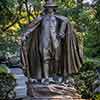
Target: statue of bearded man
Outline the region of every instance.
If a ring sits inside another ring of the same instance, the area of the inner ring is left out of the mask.
[[[47,79],[52,76],[55,75],[60,75],[65,77],[70,74],[78,72],[80,67],[82,63],[82,53],[79,47],[78,42],[76,38],[76,36],[72,26],[69,22],[69,21],[66,17],[58,15],[56,15],[54,10],[55,10],[56,5],[54,4],[53,4],[52,0],[48,0],[45,5],[44,7],[45,7],[44,15],[43,16],[39,16],[35,21],[30,24],[31,26],[31,27],[27,32],[23,34],[22,39],[22,44],[23,42],[22,49],[22,61],[24,65],[27,69],[28,67],[28,71],[32,78],[39,79],[43,78]]]

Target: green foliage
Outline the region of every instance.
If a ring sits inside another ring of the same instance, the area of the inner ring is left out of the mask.
[[[7,23],[11,20],[11,18],[15,13],[16,8],[15,10],[16,0],[0,0],[0,27],[3,28],[6,24]]]
[[[14,90],[16,83],[14,76],[8,73],[8,67],[6,65],[2,64],[0,66],[0,100],[7,100],[13,98],[15,95]]]
[[[98,93],[97,95],[96,93],[95,100],[100,100],[100,93]]]
[[[95,81],[97,77],[96,70],[97,66],[98,66],[100,67],[100,64],[98,65],[98,63],[95,63],[94,61],[87,59],[89,60],[86,60],[81,68],[79,73],[77,75],[73,75],[74,78],[76,82],[76,86],[83,98],[87,98],[86,99],[94,97],[93,88],[92,89],[93,85],[94,80]]]
[[[15,79],[11,74],[5,73],[0,73],[0,100],[9,100],[9,96],[12,97],[10,99],[13,98],[14,94],[14,89],[16,84]]]
[[[91,71],[96,70],[97,63],[96,65],[95,62],[93,60],[87,59],[86,60],[83,64],[83,65],[80,70],[82,72],[90,70]]]
[[[27,25],[30,21],[32,21],[35,17],[39,15],[40,13],[37,6],[35,5],[40,4],[40,0],[30,0],[32,1],[26,0],[0,0],[0,54],[2,54],[7,55],[8,53],[13,54],[15,54],[19,47],[19,43],[20,35],[21,34],[23,30],[23,26]]]
[[[0,65],[0,74],[3,73],[7,73],[8,71],[8,69],[6,65]]]

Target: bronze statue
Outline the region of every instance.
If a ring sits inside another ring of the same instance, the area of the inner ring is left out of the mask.
[[[28,29],[28,30],[26,33],[22,34],[22,47],[21,52],[22,58],[22,62],[28,71],[28,73],[32,78],[39,79],[43,78],[48,79],[48,77],[51,77],[57,75],[63,76],[65,77],[73,73],[77,73],[82,63],[82,59],[81,50],[80,50],[76,36],[72,26],[67,18],[63,16],[57,15],[56,15],[54,10],[55,10],[56,5],[51,1],[53,0],[46,0],[46,4],[44,5],[45,9],[44,14],[43,16],[39,16],[35,21],[30,24],[32,27]]]

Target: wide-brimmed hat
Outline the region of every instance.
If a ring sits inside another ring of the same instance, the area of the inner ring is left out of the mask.
[[[47,0],[44,6],[45,7],[57,7],[57,6],[54,2],[53,4],[53,0]]]

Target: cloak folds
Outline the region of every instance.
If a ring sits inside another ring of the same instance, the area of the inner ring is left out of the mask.
[[[59,67],[56,67],[54,63],[54,62],[51,61],[49,69],[49,72],[52,76],[53,72],[58,72],[56,73],[64,76],[67,76],[68,74],[77,73],[79,70],[81,66],[83,57],[81,56],[83,55],[81,55],[83,51],[81,51],[81,49],[79,47],[78,41],[72,27],[67,18],[66,18],[62,16],[56,16],[58,23],[58,28],[57,26],[58,30],[59,30],[61,26],[61,23],[64,22],[66,23],[66,26],[64,30],[63,29],[64,34],[65,34],[63,39],[61,41],[61,55],[59,63]],[[43,64],[42,57],[39,50],[39,44],[41,41],[40,42],[39,37],[41,34],[41,25],[42,19],[37,19],[32,25],[31,23],[31,28],[29,28],[29,30],[25,33],[22,35],[22,46],[21,51],[22,63],[25,68],[26,70],[27,68],[27,74],[31,76],[33,78],[37,78],[41,76],[42,77],[44,72],[43,71]],[[26,39],[23,39],[24,38]]]

